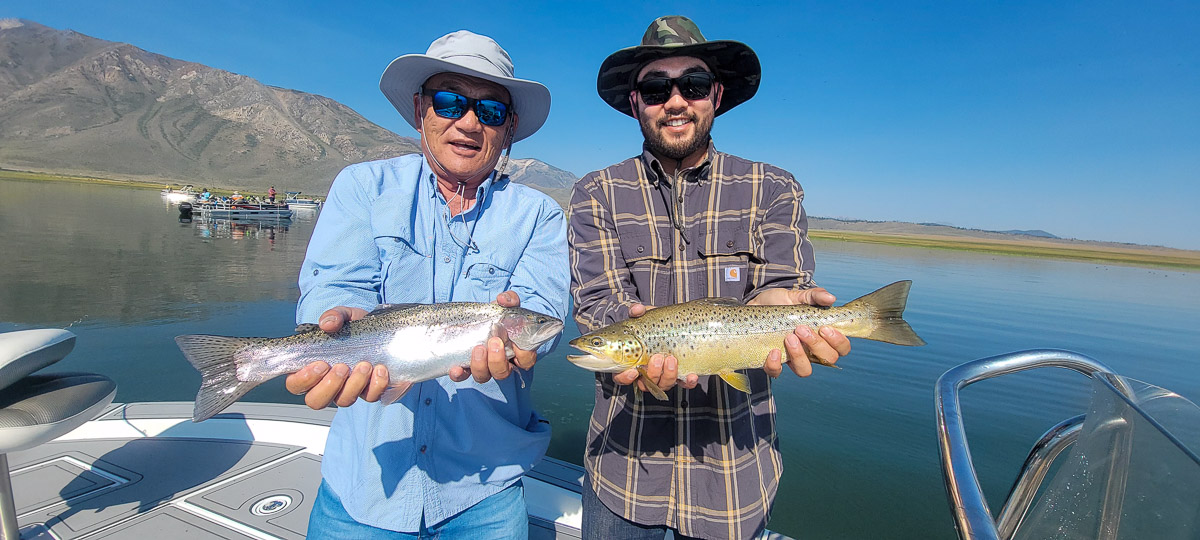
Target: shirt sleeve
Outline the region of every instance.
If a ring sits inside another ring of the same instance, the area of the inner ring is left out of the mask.
[[[782,177],[776,177],[772,184],[779,186],[768,205],[760,211],[754,232],[757,239],[755,253],[760,262],[752,264],[751,279],[753,288],[744,300],[749,301],[768,288],[805,289],[816,287],[812,277],[815,267],[812,244],[807,235],[807,216],[802,204],[804,194],[802,188],[791,176],[786,174]]]
[[[379,289],[381,266],[378,249],[375,244],[370,221],[371,198],[352,166],[344,169],[335,178],[310,240],[299,277],[300,298],[297,305],[296,323],[316,323],[322,312],[337,306],[358,307],[369,311],[380,303]]]
[[[616,229],[608,204],[598,189],[596,179],[585,178],[577,183],[573,190],[569,211],[568,245],[569,243],[572,293],[575,305],[574,316],[581,332],[587,332],[612,323],[627,319],[631,305],[642,302],[634,295],[635,288],[621,252]]]
[[[561,209],[555,204],[545,200],[542,213],[510,279],[509,288],[518,294],[521,300],[521,307],[558,318],[565,321],[569,307],[569,281],[566,236],[566,221]],[[553,350],[562,334],[538,348],[538,355],[542,356]]]

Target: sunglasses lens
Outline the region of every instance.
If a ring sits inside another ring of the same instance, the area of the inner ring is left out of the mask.
[[[664,103],[669,99],[672,85],[675,80],[664,78],[651,78],[638,82],[637,88],[644,102],[648,105],[656,105]]]
[[[441,117],[455,119],[462,117],[468,106],[467,98],[455,93],[444,91],[433,92],[432,99],[432,103],[435,114]]]
[[[505,123],[507,112],[507,106],[503,103],[491,100],[478,100],[474,109],[481,123],[491,126],[499,126]]]
[[[692,73],[683,76],[677,79],[677,85],[683,97],[690,100],[700,99],[708,97],[712,87],[713,79],[712,75],[708,73]]]

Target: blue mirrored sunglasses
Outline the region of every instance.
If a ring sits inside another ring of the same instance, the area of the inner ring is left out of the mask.
[[[502,126],[507,119],[508,105],[495,100],[470,98],[454,92],[442,90],[436,91],[423,89],[421,93],[432,98],[432,106],[436,115],[443,118],[456,119],[461,118],[469,108],[474,110],[476,116],[482,124],[492,126]]]

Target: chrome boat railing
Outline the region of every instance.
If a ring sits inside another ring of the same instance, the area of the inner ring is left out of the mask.
[[[1070,369],[1094,378],[1101,374],[1113,374],[1106,366],[1088,356],[1064,350],[1043,349],[1017,352],[980,359],[952,368],[939,378],[935,393],[939,447],[944,480],[959,536],[963,539],[1012,539],[1027,512],[1051,465],[1077,438],[1085,417],[1078,416],[1059,423],[1044,434],[1034,446],[1024,464],[997,519],[993,519],[974,468],[966,436],[958,395],[960,390],[973,383],[1007,374],[1043,367],[1054,367]],[[1111,476],[1107,490],[1104,521],[1120,520],[1121,474]],[[1128,458],[1128,452],[1115,447],[1113,466]],[[1119,377],[1109,377],[1123,394],[1129,392]]]

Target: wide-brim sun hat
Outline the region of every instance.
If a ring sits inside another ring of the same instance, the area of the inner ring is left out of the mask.
[[[401,115],[414,129],[418,129],[412,98],[428,78],[439,73],[457,73],[482,79],[504,86],[510,94],[512,108],[520,119],[513,136],[513,143],[534,134],[544,123],[549,113],[551,98],[549,90],[539,82],[515,78],[512,60],[506,51],[490,38],[463,29],[443,36],[432,43],[425,54],[411,54],[400,56],[391,62],[380,77],[380,89]]]
[[[633,116],[629,97],[635,86],[637,72],[648,63],[658,59],[679,56],[692,56],[704,60],[724,88],[720,106],[714,114],[718,116],[753,97],[757,91],[761,77],[761,67],[757,55],[744,43],[728,40],[707,41],[694,22],[684,16],[665,16],[654,20],[647,29],[640,45],[619,50],[606,58],[602,64],[597,79],[597,92],[606,103],[626,115]]]

